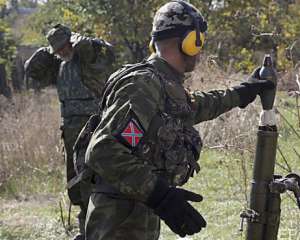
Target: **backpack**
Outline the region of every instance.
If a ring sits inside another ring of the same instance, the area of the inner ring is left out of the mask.
[[[105,84],[102,94],[102,99],[100,103],[100,109],[99,114],[95,114],[91,116],[82,129],[79,134],[77,138],[73,147],[73,160],[76,176],[70,180],[67,184],[67,188],[69,189],[73,187],[83,181],[92,183],[95,174],[93,170],[86,165],[85,160],[85,154],[88,147],[90,141],[94,132],[101,121],[101,113],[105,106],[107,97],[111,91],[113,87],[117,82],[122,81],[122,78],[132,72],[142,69],[146,68],[153,72],[155,71],[152,65],[146,61],[135,64],[129,64],[125,65],[119,70],[112,74]]]

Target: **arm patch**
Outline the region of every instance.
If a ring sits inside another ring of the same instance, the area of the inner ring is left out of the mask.
[[[142,125],[136,115],[132,112],[131,112],[128,119],[121,129],[114,136],[117,140],[128,148],[132,150],[134,150],[138,145],[140,141],[143,137],[145,133],[145,131]]]

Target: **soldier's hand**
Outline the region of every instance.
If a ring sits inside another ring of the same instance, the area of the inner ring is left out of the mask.
[[[260,79],[259,74],[260,68],[256,68],[258,69],[255,69],[246,82],[244,82],[239,85],[234,87],[234,88],[237,92],[239,95],[240,99],[240,103],[239,108],[244,108],[249,104],[254,101],[257,95],[261,95],[265,90],[271,90],[275,88],[275,84],[271,81]]]
[[[201,202],[203,198],[201,195],[183,189],[172,187],[168,187],[163,181],[159,181],[154,190],[151,194],[147,202],[147,204],[150,208],[154,209],[154,213],[158,215],[169,226],[172,231],[182,237],[188,235],[192,235],[201,231],[201,229],[206,227],[206,222],[202,215],[187,201],[197,202]]]
[[[259,73],[261,69],[261,67],[257,67],[250,75],[247,80],[247,82],[251,83],[252,82],[258,82],[259,80],[263,80],[261,79],[260,78]]]
[[[267,88],[261,89],[263,90],[259,92],[259,95],[261,99],[262,106],[264,110],[270,110],[273,108],[276,92],[277,79],[277,75],[276,72],[272,66],[266,66],[261,69],[262,70],[258,69],[258,73],[256,73],[256,78],[258,78],[258,81],[262,81],[267,80],[271,81],[273,83],[272,88]],[[266,59],[266,57],[264,61],[268,61]]]

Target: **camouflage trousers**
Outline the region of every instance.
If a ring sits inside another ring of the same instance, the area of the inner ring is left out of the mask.
[[[79,133],[84,125],[88,119],[87,115],[80,117],[72,117],[63,119],[63,124],[61,128],[62,132],[62,136],[64,147],[64,155],[66,164],[66,168],[67,182],[69,182],[76,174],[74,167],[73,158],[73,146],[76,140]],[[80,206],[80,212],[78,215],[80,233],[84,235],[84,231],[85,221],[87,209],[89,198],[91,191],[91,184],[83,181],[74,186],[70,189],[68,189],[68,195],[72,204]]]
[[[86,240],[156,240],[159,238],[160,226],[160,220],[158,216],[154,214],[152,210],[147,207],[142,203],[134,200],[121,199],[101,193],[92,193],[89,202],[86,223]]]

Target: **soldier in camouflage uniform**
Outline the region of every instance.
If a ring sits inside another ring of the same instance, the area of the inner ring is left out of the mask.
[[[152,39],[154,43],[155,51],[145,62],[125,66],[110,76],[105,87],[102,102],[102,116],[101,121],[91,139],[86,154],[86,163],[97,175],[95,188],[90,198],[86,222],[86,240],[155,240],[159,238],[160,226],[160,218],[164,221],[172,231],[182,237],[195,234],[206,227],[206,222],[201,215],[188,201],[200,202],[203,198],[197,194],[177,187],[186,183],[188,179],[200,170],[198,161],[202,144],[199,134],[192,126],[203,121],[213,119],[235,107],[245,107],[255,99],[257,95],[265,89],[275,88],[273,84],[264,80],[257,82],[245,82],[238,86],[224,90],[216,90],[205,93],[200,91],[188,92],[183,87],[184,73],[192,71],[198,57],[201,47],[191,56],[186,53],[182,44],[184,36],[192,30],[196,35],[196,40],[204,41],[202,34],[206,31],[207,26],[198,10],[192,5],[178,1],[173,1],[164,5],[157,11],[153,23]],[[258,76],[256,70],[253,78]]]
[[[72,33],[69,28],[59,24],[49,31],[47,36],[50,46],[41,48],[35,52],[31,58],[25,64],[26,82],[28,86],[38,89],[51,83],[56,83],[59,97],[61,111],[62,123],[61,127],[63,140],[68,182],[76,176],[73,161],[73,146],[81,129],[91,115],[98,112],[98,105],[102,90],[104,86],[104,82],[112,71],[112,65],[114,58],[111,45],[103,40],[90,38],[82,36],[76,33]],[[80,206],[81,210],[78,216],[79,220],[80,233],[75,239],[84,239],[84,232],[85,218],[90,191],[89,184],[83,181],[67,190],[72,204]]]

